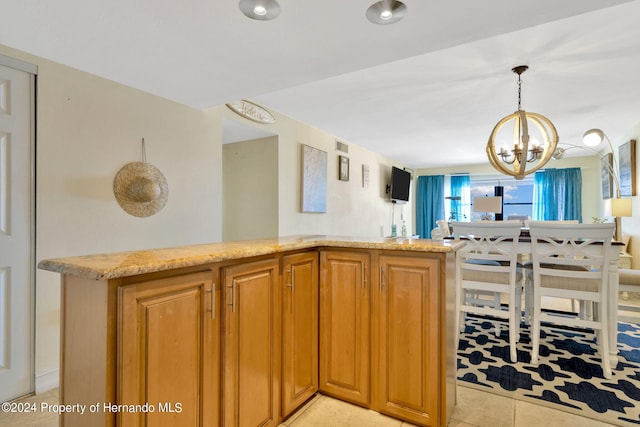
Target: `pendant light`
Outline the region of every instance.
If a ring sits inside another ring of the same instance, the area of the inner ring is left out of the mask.
[[[486,151],[490,164],[501,173],[512,176],[519,179],[540,169],[551,159],[557,147],[558,137],[555,127],[549,119],[537,113],[525,112],[521,107],[521,76],[529,67],[525,65],[513,67],[512,71],[518,75],[518,110],[500,120],[493,128],[486,147]],[[506,124],[512,122],[511,132],[500,132]]]

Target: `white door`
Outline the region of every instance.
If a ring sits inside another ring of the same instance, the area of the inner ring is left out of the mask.
[[[34,268],[33,245],[33,216],[32,156],[34,91],[33,74],[0,65],[0,401],[5,401],[33,391],[34,383],[33,364],[33,292]]]

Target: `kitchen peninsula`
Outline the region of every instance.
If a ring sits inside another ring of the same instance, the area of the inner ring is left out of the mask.
[[[454,256],[461,242],[412,239],[372,239],[313,235],[199,245],[42,260],[38,268],[61,273],[61,403],[88,405],[84,414],[66,413],[61,416],[61,426],[135,426],[139,425],[240,426],[276,426],[319,392],[419,425],[445,427],[455,404]]]

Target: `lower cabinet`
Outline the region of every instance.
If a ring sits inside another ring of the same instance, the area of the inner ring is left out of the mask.
[[[219,381],[218,356],[219,325],[216,315],[216,291],[213,287],[213,271],[193,273],[140,282],[118,288],[117,393],[117,405],[142,405],[133,411],[115,409],[118,426],[211,426],[218,425],[219,399]]]
[[[370,405],[370,284],[368,278],[370,271],[370,256],[367,252],[344,251],[328,251],[321,251],[320,304],[320,390],[335,397],[365,406]]]
[[[397,256],[391,254],[333,250],[321,252],[320,309],[320,390],[331,395],[419,425],[435,426],[444,424],[444,408],[441,395],[444,391],[443,347],[439,331],[443,324],[444,287],[441,283],[442,278],[441,257]]]
[[[276,426],[320,390],[324,393],[423,426],[445,425],[455,399],[455,340],[447,341],[445,311],[451,304],[445,301],[445,258],[435,254],[414,254],[383,251],[331,248],[210,264],[119,279],[97,280],[63,276],[61,403],[111,403],[117,408],[83,415],[66,414],[60,418],[62,426],[164,426],[239,427]]]
[[[318,391],[318,256],[317,251],[283,256],[282,319],[282,416],[286,417],[294,411]]]
[[[439,331],[441,327],[441,306],[444,291],[440,285],[440,259],[383,255],[379,257],[379,277],[377,289],[373,290],[373,366],[372,370],[373,390],[372,409],[420,425],[434,426],[440,425],[442,414],[441,401],[443,375],[442,371],[442,348]]]
[[[271,258],[266,260],[242,263],[223,268],[221,272],[222,277],[224,322],[223,327],[223,382],[222,386],[223,406],[222,426],[235,427],[278,426],[280,417],[279,372],[280,364],[280,341],[279,258]]]

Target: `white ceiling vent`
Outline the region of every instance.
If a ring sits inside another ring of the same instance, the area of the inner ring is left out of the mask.
[[[344,143],[337,140],[336,141],[336,150],[341,152],[348,153],[348,145]]]

